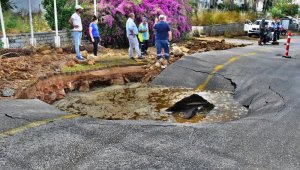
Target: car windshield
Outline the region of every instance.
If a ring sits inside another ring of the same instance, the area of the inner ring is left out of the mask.
[[[254,25],[259,25],[260,23],[260,21],[256,21],[255,20]]]

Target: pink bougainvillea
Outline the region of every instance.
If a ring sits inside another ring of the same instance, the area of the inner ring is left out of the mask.
[[[114,47],[122,47],[128,45],[125,29],[126,21],[129,13],[133,12],[136,16],[136,22],[137,26],[141,21],[142,16],[148,17],[148,21],[150,30],[150,34],[153,35],[153,29],[154,19],[160,15],[163,14],[167,16],[167,21],[170,25],[172,29],[174,39],[177,40],[181,39],[185,34],[191,30],[191,24],[189,16],[191,12],[191,8],[189,4],[189,0],[98,0],[98,13],[100,20],[99,26],[102,37],[106,45],[111,45]]]

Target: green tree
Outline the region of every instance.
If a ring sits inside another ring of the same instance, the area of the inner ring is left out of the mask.
[[[69,6],[67,4],[68,0],[57,0],[57,11],[58,25],[58,29],[60,30],[66,28],[70,28],[70,24],[68,22],[72,14],[75,11],[74,6],[75,5]],[[49,26],[54,30],[55,28],[54,9],[54,1],[52,0],[44,0],[42,3],[46,11],[45,15],[45,19],[47,20]]]
[[[273,18],[281,18],[285,16],[294,16],[298,14],[299,12],[299,5],[295,4],[293,0],[277,0],[273,7],[270,10],[270,12]]]
[[[268,11],[272,8],[273,4],[273,0],[264,0],[263,3],[263,12],[267,12]]]
[[[1,4],[2,10],[7,11],[7,10],[16,8],[15,4],[9,0],[1,0]]]

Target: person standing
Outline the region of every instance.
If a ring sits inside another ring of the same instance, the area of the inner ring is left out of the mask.
[[[142,56],[143,55],[147,55],[148,53],[147,54],[149,39],[149,29],[147,21],[147,18],[145,17],[143,17],[142,22],[139,26],[139,32],[138,37],[141,43]]]
[[[126,23],[126,32],[129,42],[129,55],[130,59],[134,59],[133,49],[135,49],[136,53],[138,54],[138,58],[141,59],[143,59],[141,52],[139,48],[139,43],[137,37],[138,33],[138,29],[134,21],[135,17],[135,14],[130,12],[129,17]]]
[[[159,22],[155,23],[154,29],[155,29],[156,34],[155,45],[156,43],[157,57],[158,61],[161,62],[162,60],[162,49],[164,49],[164,57],[168,62],[169,65],[170,61],[170,52],[169,41],[172,41],[172,33],[169,24],[165,21],[165,17],[164,15],[160,15],[159,18]],[[168,66],[166,65],[162,67],[164,68]]]
[[[265,19],[262,19],[261,23],[260,21],[259,29],[260,33],[259,31],[259,38],[260,36],[259,43],[257,44],[262,45],[263,42],[265,45],[266,41],[266,34],[265,36],[266,28]]]
[[[98,27],[98,17],[94,15],[93,17],[93,21],[90,23],[89,27],[89,31],[90,37],[94,47],[93,50],[94,55],[95,57],[97,56],[98,48],[100,40],[100,35]]]
[[[273,45],[276,41],[277,43],[277,25],[274,21],[273,23],[272,21],[271,26],[272,27],[271,30],[273,33],[273,38],[272,36]]]
[[[279,19],[277,22],[277,30],[276,32],[277,40],[281,39],[280,38],[280,34],[282,26],[281,22]]]
[[[80,16],[83,11],[83,9],[80,5],[76,5],[75,8],[76,12],[73,14],[69,20],[69,22],[73,27],[74,45],[76,53],[76,56],[78,60],[86,60],[81,56],[80,52],[80,48],[79,47],[82,35],[82,29],[83,29],[82,25],[81,18]]]

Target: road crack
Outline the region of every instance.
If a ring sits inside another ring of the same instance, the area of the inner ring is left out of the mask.
[[[284,96],[280,94],[280,93],[273,89],[271,88],[273,87],[269,86],[269,90],[275,94],[276,95],[280,97],[283,103],[282,107],[280,111],[282,111],[286,106],[286,101],[284,97],[282,97]]]
[[[176,66],[186,69],[191,70],[191,71],[205,74],[210,75],[216,75],[222,77],[230,82],[233,87],[234,88],[233,93],[235,93],[237,86],[237,85],[231,78],[227,77],[228,75],[233,76],[240,76],[238,75],[231,75],[229,74],[225,75],[218,73],[207,72],[205,71],[197,70],[190,68],[186,67],[176,64],[175,64]]]
[[[8,114],[4,114],[5,116],[11,119],[17,119],[24,120],[30,122],[31,120],[24,118],[12,116]]]
[[[240,75],[229,74],[223,75],[219,73],[214,73],[205,71],[197,70],[191,68],[176,64],[172,64],[174,65],[185,69],[190,70],[194,72],[205,73],[203,74],[213,75],[217,75],[221,76],[225,78],[225,76],[242,76]]]

